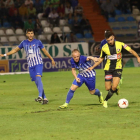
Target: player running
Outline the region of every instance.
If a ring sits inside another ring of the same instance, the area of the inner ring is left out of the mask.
[[[103,46],[107,43],[107,40],[105,39],[104,38],[101,42],[99,50],[100,49],[101,50]],[[121,87],[119,87],[122,83],[123,77],[121,77],[118,87],[119,88]],[[105,56],[103,63],[104,67],[106,62],[106,58]],[[108,33],[112,31],[108,30],[105,30],[105,35],[108,31]],[[116,93],[117,95],[119,94],[117,93]],[[116,40],[115,39],[115,41],[116,41]]]
[[[104,68],[105,74],[105,87],[108,92],[108,93],[104,101],[103,105],[106,109],[108,107],[107,103],[108,99],[110,99],[115,92],[119,92],[117,90],[118,83],[119,84],[122,73],[122,53],[123,49],[125,49],[132,54],[137,58],[138,63],[140,63],[140,58],[137,53],[128,46],[122,42],[116,41],[115,42],[115,38],[112,32],[106,32],[105,34],[105,38],[107,42],[102,48],[101,51],[100,57],[97,63],[96,63],[91,67],[87,69],[92,71],[92,70],[101,63],[102,63],[105,57],[107,58],[107,61]],[[110,81],[114,80],[113,81],[113,82]]]
[[[91,64],[89,60],[93,60],[94,62],[98,60],[98,58],[89,56],[89,57],[84,56],[80,55],[80,54],[79,50],[75,49],[72,52],[72,57],[70,62],[71,62],[72,69],[72,73],[75,79],[72,84],[72,85],[69,90],[66,98],[66,102],[62,105],[58,107],[62,109],[65,108],[67,108],[69,103],[72,98],[74,94],[74,93],[78,87],[81,87],[84,82],[88,88],[91,95],[97,95],[99,97],[99,101],[102,105],[103,101],[102,93],[97,89],[95,89],[96,75],[96,74],[94,70],[88,71],[87,72],[87,68],[91,67]],[[76,69],[80,70],[79,71],[79,73],[80,74],[76,75]]]
[[[52,63],[52,65],[55,65],[55,61],[53,59],[44,47],[41,41],[36,39],[34,39],[34,31],[31,29],[27,29],[26,34],[26,35],[28,38],[27,40],[23,40],[18,47],[17,47],[6,54],[0,54],[1,57],[6,56],[13,54],[17,52],[21,49],[24,48],[26,52],[27,61],[28,63],[30,76],[32,81],[35,81],[35,83],[38,89],[39,95],[37,99],[35,99],[35,101],[40,102],[42,102],[42,104],[47,104],[48,102],[48,101],[45,95],[42,82],[41,80],[43,68],[43,63],[42,58],[40,52],[40,48],[44,53],[45,55],[51,59]]]

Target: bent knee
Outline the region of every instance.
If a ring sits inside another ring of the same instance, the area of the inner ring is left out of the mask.
[[[112,87],[105,87],[106,91],[109,91],[111,88]]]

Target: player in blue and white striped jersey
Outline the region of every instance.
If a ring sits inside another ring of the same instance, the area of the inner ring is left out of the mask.
[[[75,79],[73,82],[73,83],[69,91],[68,92],[67,96],[66,101],[63,105],[59,106],[59,108],[67,108],[69,103],[72,98],[74,94],[74,93],[78,87],[81,87],[84,82],[85,84],[88,88],[91,95],[97,95],[99,97],[99,101],[102,105],[103,101],[102,93],[97,89],[95,89],[96,76],[96,72],[94,70],[90,71],[86,70],[91,66],[90,60],[93,60],[94,62],[98,60],[98,58],[89,56],[89,57],[84,56],[80,55],[80,52],[76,49],[75,48],[72,52],[72,57],[70,63],[71,61],[72,73]],[[76,69],[79,70],[79,74],[77,76],[76,73]]]
[[[28,63],[30,76],[32,81],[35,81],[35,83],[38,89],[39,95],[37,99],[35,99],[35,101],[40,102],[42,102],[42,104],[47,104],[48,102],[48,101],[45,95],[42,82],[41,80],[43,69],[43,63],[42,58],[40,52],[40,48],[44,53],[44,54],[52,60],[52,65],[55,65],[55,63],[53,59],[44,47],[41,41],[36,39],[34,39],[34,31],[31,29],[27,29],[26,34],[26,35],[28,38],[27,40],[23,40],[18,47],[17,47],[6,54],[1,54],[0,56],[7,56],[13,54],[17,52],[21,49],[22,49],[23,47],[26,52],[27,61]]]

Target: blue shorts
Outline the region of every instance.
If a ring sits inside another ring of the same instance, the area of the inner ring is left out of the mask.
[[[29,67],[29,71],[32,82],[33,81],[37,80],[36,79],[36,75],[41,75],[42,77],[43,68],[43,64],[39,64],[32,67]]]
[[[96,77],[84,77],[78,74],[78,76],[76,76],[80,79],[80,83],[79,83],[75,80],[74,79],[73,84],[79,86],[77,87],[81,87],[84,82],[85,84],[91,92],[93,89],[94,91],[95,87]]]

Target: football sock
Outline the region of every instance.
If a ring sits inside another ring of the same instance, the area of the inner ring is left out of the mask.
[[[99,89],[95,89],[95,91],[94,95],[100,96],[101,95]]]
[[[74,91],[70,89],[68,92],[66,100],[66,103],[69,103],[73,96],[75,91]]]
[[[35,82],[37,86],[39,93],[39,97],[42,97],[44,92],[43,91],[43,85],[41,79],[41,77],[36,77],[36,81]]]
[[[43,91],[42,98],[45,99],[46,97],[44,92],[44,88]]]
[[[107,100],[110,99],[112,97],[116,90],[114,92],[111,88],[108,92],[107,97],[106,95],[105,101],[109,101]]]

